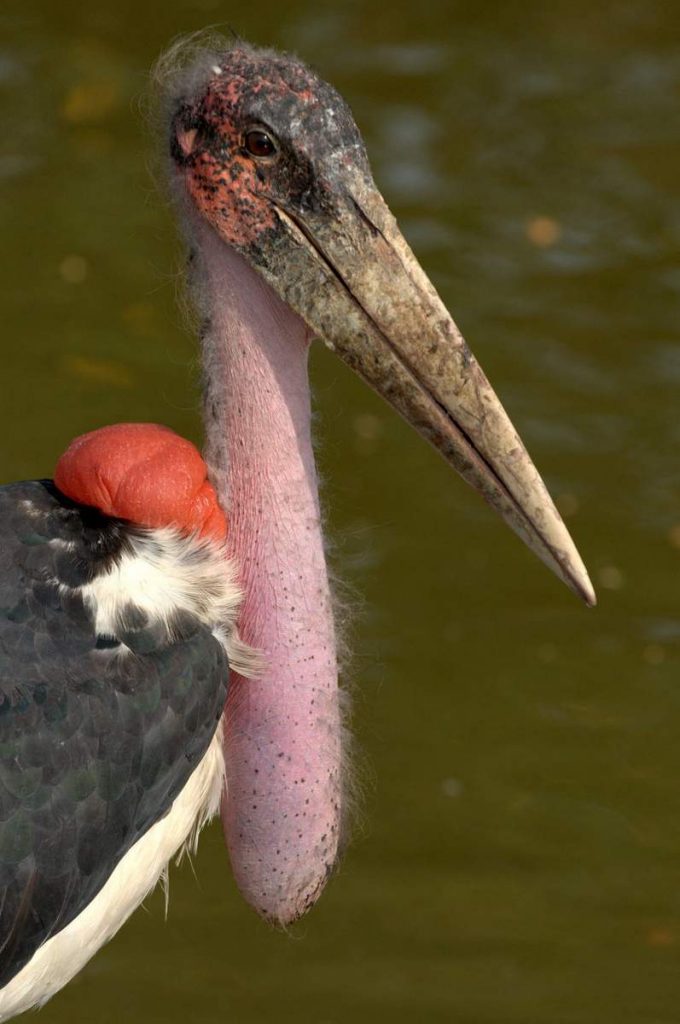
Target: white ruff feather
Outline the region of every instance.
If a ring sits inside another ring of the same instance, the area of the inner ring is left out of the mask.
[[[184,536],[170,528],[143,531],[133,534],[130,541],[132,550],[124,555],[108,572],[100,575],[89,585],[82,588],[81,593],[96,615],[96,631],[102,635],[115,635],[118,618],[131,602],[154,619],[169,624],[175,611],[189,611],[213,629],[213,633],[226,649],[231,669],[249,678],[258,670],[258,656],[238,638],[236,620],[242,597],[236,581],[235,568],[222,547],[212,542]]]

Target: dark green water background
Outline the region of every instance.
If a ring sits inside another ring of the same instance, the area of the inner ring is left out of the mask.
[[[313,374],[328,531],[339,575],[349,583],[356,731],[365,764],[366,804],[344,864],[315,911],[286,937],[256,919],[234,890],[219,829],[205,833],[195,864],[172,872],[168,921],[159,894],[40,1016],[40,1022],[207,1022],[324,1024],[427,1021],[466,1024],[663,1024],[680,1020],[680,348],[679,344],[680,6],[669,1],[448,3],[235,2],[3,0],[0,10],[0,289],[0,480],[48,475],[60,450],[74,434],[119,419],[157,419],[200,441],[196,346],[175,305],[179,252],[171,216],[148,174],[153,147],[138,104],[152,60],[176,34],[226,20],[251,40],[297,50],[347,95],[365,136],[378,182],[504,401],[563,510],[599,590],[600,607],[590,613],[575,601],[420,440],[324,350],[314,353]]]

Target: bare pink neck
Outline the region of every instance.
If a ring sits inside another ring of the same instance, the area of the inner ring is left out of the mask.
[[[261,679],[246,681],[232,675],[225,725],[225,749],[228,795],[223,808],[223,822],[235,876],[244,895],[263,915],[284,922],[293,920],[314,901],[336,856],[340,791],[340,737],[335,640],[321,529],[317,482],[310,433],[310,401],[307,370],[309,339],[307,327],[236,252],[225,245],[207,225],[197,225],[205,291],[202,300],[210,323],[204,336],[206,457],[219,497],[229,516],[229,548],[240,567],[245,597],[240,624],[242,638],[265,654],[266,668]]]

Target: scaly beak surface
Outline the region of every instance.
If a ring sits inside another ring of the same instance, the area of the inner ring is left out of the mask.
[[[494,391],[435,290],[406,243],[382,197],[364,177],[357,175],[335,201],[335,209],[318,213],[275,207],[279,220],[278,252],[272,263],[259,268],[269,282],[323,340],[410,422],[485,499],[525,542],[587,605],[595,605],[595,594],[583,562],[540,477]]]

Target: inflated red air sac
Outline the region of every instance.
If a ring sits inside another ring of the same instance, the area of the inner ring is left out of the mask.
[[[55,485],[68,497],[82,504],[95,507],[104,513],[148,527],[174,527],[186,533],[194,533],[220,541],[227,536],[227,520],[218,503],[214,489],[208,480],[205,462],[195,446],[165,426],[145,423],[129,423],[107,426],[75,438],[58,461],[54,477]]]

